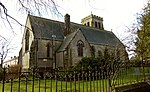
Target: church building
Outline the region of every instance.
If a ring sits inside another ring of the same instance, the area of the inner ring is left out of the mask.
[[[92,14],[82,19],[81,22],[82,24],[75,23],[70,21],[70,15],[66,14],[64,18],[64,22],[62,22],[54,20],[44,18],[30,15],[27,16],[26,24],[26,28],[25,28],[22,40],[22,47],[19,54],[19,63],[22,64],[22,68],[23,70],[27,70],[32,67],[45,68],[49,69],[50,68],[55,68],[57,67],[62,68],[66,68],[72,66],[73,66],[84,57],[96,57],[101,53],[103,53],[106,47],[112,51],[119,48],[121,53],[123,54],[121,58],[122,61],[125,61],[127,57],[125,54],[125,48],[121,41],[117,38],[113,32],[105,30],[104,27],[103,22],[103,18],[100,17]]]

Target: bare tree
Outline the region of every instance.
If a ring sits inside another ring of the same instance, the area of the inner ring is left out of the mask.
[[[17,12],[24,12],[28,14],[39,14],[37,15],[41,16],[43,11],[45,12],[43,13],[51,13],[58,16],[60,15],[62,16],[58,9],[59,6],[58,5],[56,1],[57,0],[13,0],[10,2],[16,3],[17,8],[19,11]],[[4,24],[5,20],[8,25],[9,25],[8,28],[9,26],[12,30],[14,34],[15,32],[13,31],[13,27],[12,20],[14,24],[15,23],[19,24],[22,27],[26,27],[25,25],[21,23],[21,22],[8,12],[9,11],[7,5],[5,4],[8,4],[3,2],[5,1],[1,0],[0,3],[0,17],[3,21],[3,25]],[[8,54],[13,48],[10,47],[10,42],[7,41],[5,37],[0,34],[0,56],[1,64],[3,64],[3,62],[7,56]]]
[[[148,2],[147,4],[140,13],[137,14],[137,18],[135,23],[133,24],[131,28],[128,28],[128,36],[126,37],[124,42],[126,42],[126,46],[128,50],[128,51],[132,51],[134,54],[134,58],[135,56],[137,60],[138,58],[138,60],[143,62],[143,59],[145,62],[147,58],[148,59],[150,54],[149,51],[149,45],[150,47],[149,39],[150,35],[149,37],[150,30],[149,32],[150,26],[149,28],[150,19],[149,14],[150,16],[150,3]]]
[[[33,14],[34,13],[39,13],[37,14],[42,15],[43,10],[45,12],[46,12],[50,11],[51,13],[57,15],[61,15],[61,14],[58,9],[59,6],[56,2],[56,0],[12,0],[12,2],[16,2],[17,7],[18,5],[18,10],[20,11],[24,11],[24,12]],[[19,25],[24,26],[23,24],[22,24],[16,19],[8,13],[8,10],[6,6],[3,2],[4,1],[0,1],[0,17],[8,22],[9,26],[12,28],[13,28],[10,22],[10,20],[12,20],[18,23]]]
[[[132,27],[127,27],[126,25],[127,30],[126,28],[126,33],[127,35],[123,38],[120,40],[123,42],[126,49],[128,53],[129,57],[135,56],[137,54],[135,52],[136,48],[135,44],[137,35],[136,36],[136,31],[135,31],[137,27],[136,26],[134,23]]]
[[[0,38],[0,59],[1,63],[0,67],[4,66],[3,65],[3,63],[7,56],[9,52],[13,49],[15,48],[10,45],[11,42],[7,40],[2,38],[1,40]]]

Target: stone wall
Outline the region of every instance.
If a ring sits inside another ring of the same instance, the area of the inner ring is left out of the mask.
[[[58,48],[62,42],[61,41],[53,40],[54,41],[50,40],[45,40],[47,39],[43,40],[45,39],[39,39],[38,42],[38,47],[37,56],[38,60],[37,63],[37,67],[53,67],[53,65],[55,62],[55,52]],[[47,53],[47,47],[49,43],[49,51],[50,49],[49,54],[50,54],[48,58]]]
[[[99,52],[100,50],[103,55],[104,53],[105,48],[107,48],[109,52],[114,52],[116,54],[117,51],[116,50],[118,49],[120,54],[118,55],[120,55],[120,59],[123,61],[127,60],[128,56],[126,55],[126,51],[123,45],[122,44],[114,46],[107,45],[99,44],[91,44],[89,45],[94,46],[95,51],[95,55],[97,58],[98,54],[98,50]]]
[[[72,54],[72,65],[74,65],[80,60],[84,57],[90,57],[91,56],[90,47],[89,43],[87,41],[81,31],[78,31],[78,32],[73,39],[69,45],[70,50],[71,48]],[[78,41],[82,41],[84,45],[83,50],[83,57],[79,57],[78,54],[77,47],[77,43]]]
[[[31,28],[31,25],[29,21],[30,21],[29,18],[27,18],[27,22],[26,22],[26,25],[27,27],[25,27],[25,30],[23,35],[23,38],[22,38],[22,53],[21,53],[22,55],[21,56],[22,56],[22,67],[23,69],[28,69],[29,67],[30,54],[29,55],[30,47],[34,38],[33,32],[31,31],[32,28]],[[27,31],[29,32],[29,50],[25,51],[25,36]],[[27,27],[28,27],[28,28]]]

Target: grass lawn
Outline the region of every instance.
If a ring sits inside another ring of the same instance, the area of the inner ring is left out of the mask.
[[[52,92],[56,92],[56,90],[59,92],[69,92],[73,91],[74,92],[80,90],[80,92],[95,92],[107,92],[109,88],[108,81],[108,79],[99,80],[91,81],[71,81],[71,82],[51,80],[50,79],[44,80],[35,79],[33,83],[32,78],[31,76],[30,81],[26,81],[25,79],[21,78],[22,81],[20,83],[20,92],[33,92],[32,90],[34,90],[34,92]],[[125,69],[120,69],[120,70],[116,76],[112,81],[111,79],[111,84],[112,84],[116,87],[120,86],[133,84],[141,81],[145,81],[142,79],[144,79],[143,72],[142,68],[136,67],[131,67],[133,68]],[[18,92],[19,87],[19,83],[16,79],[16,81],[13,81],[12,84],[10,83],[12,82],[5,83],[4,89],[5,91],[3,92],[10,92],[11,88],[11,85],[12,85],[12,92]],[[148,77],[150,77],[150,69],[149,67],[145,67],[144,70],[146,79]],[[2,83],[0,83],[0,92],[2,91]],[[34,87],[33,85],[34,82]]]
[[[98,92],[102,92],[108,90],[108,80],[104,80],[90,81],[76,81],[76,84],[75,81],[71,82],[58,81],[54,80],[40,80],[40,81],[39,83],[39,80],[35,80],[34,83],[34,92],[56,92],[57,89],[58,92],[61,91],[59,92],[64,92],[68,91],[68,92],[72,90],[74,92],[75,88],[77,90],[83,91],[84,90],[85,92],[89,91],[88,92],[92,91],[93,92],[98,90]],[[29,82],[23,81],[21,81],[20,84],[20,92],[32,92],[33,84],[32,86],[33,82],[34,81],[27,81]],[[18,82],[13,82],[12,87],[12,92],[18,92],[19,84]],[[11,83],[5,83],[5,92],[10,92]],[[0,85],[0,92],[2,89],[2,82]],[[27,87],[26,85],[27,82]],[[45,83],[46,81],[46,85]],[[40,83],[40,85],[38,84]]]
[[[146,79],[147,78],[150,78],[150,67],[144,67],[144,72],[145,72],[143,75],[143,68],[141,67],[132,67],[128,69],[122,69],[118,72],[117,77],[113,80],[114,84],[115,85],[120,86],[132,84],[139,82],[145,81],[144,80],[144,75]]]

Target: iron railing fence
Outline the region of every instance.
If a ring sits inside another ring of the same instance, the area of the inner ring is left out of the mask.
[[[7,73],[7,69],[5,67],[3,70],[3,75],[4,75],[0,85],[0,88],[1,92],[109,92],[111,91],[110,86],[109,72],[104,72],[104,70],[103,69],[91,70],[80,70],[82,71],[74,70],[73,71],[67,70],[60,70],[56,69],[46,70],[46,69],[43,71],[42,72],[37,69],[33,69],[27,72],[23,72],[19,71],[18,73]]]
[[[120,64],[117,68],[113,69],[109,67],[102,67],[93,69],[89,68],[88,70],[80,69],[82,70],[68,70],[50,69],[46,69],[42,71],[39,70],[34,68],[27,72],[22,72],[21,70],[17,72],[8,72],[7,68],[3,68],[2,77],[0,85],[0,91],[3,92],[109,92],[113,91],[115,87],[133,84],[135,83],[149,81],[150,77],[150,67],[146,66],[144,67],[140,67],[132,66],[124,64]]]
[[[150,67],[146,65],[142,66],[137,66],[129,64],[128,66],[123,67],[119,67],[119,70],[114,73],[111,77],[110,80],[111,78],[111,88],[112,90],[116,87],[122,86],[129,85],[141,82],[149,82],[150,80]]]

